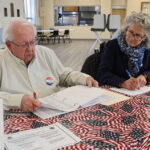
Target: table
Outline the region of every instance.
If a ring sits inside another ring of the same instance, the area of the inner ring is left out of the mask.
[[[42,120],[36,116],[31,113],[17,113],[13,110],[8,112],[5,112],[4,119],[5,134],[16,132],[23,130],[27,130],[38,127],[47,125],[48,124],[52,124],[58,122],[62,124],[70,130],[75,134],[83,140],[80,143],[62,148],[62,150],[92,150],[101,149],[101,148],[105,150],[109,149],[114,150],[112,149],[121,150],[146,150],[150,149],[150,92],[143,94],[138,96],[132,97],[128,100],[110,106],[106,106],[99,104],[69,113],[68,113],[51,118]]]
[[[46,33],[54,32],[55,31],[51,29],[49,30],[37,30],[37,32]],[[74,29],[54,29],[57,30],[60,32],[64,32],[66,30],[72,31]]]
[[[49,33],[55,31],[53,30],[37,30],[37,32],[44,33]]]

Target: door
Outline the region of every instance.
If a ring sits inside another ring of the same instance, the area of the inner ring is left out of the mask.
[[[120,25],[122,25],[124,20],[126,16],[126,9],[112,9],[112,15],[120,15]]]

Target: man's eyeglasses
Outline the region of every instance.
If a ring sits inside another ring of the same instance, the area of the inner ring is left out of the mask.
[[[134,39],[138,41],[142,40],[144,36],[142,36],[139,34],[134,33],[132,30],[127,30],[127,31],[130,35],[134,37]]]
[[[27,48],[30,46],[34,46],[36,43],[36,39],[33,40],[29,42],[27,42],[20,44],[16,43],[12,41],[10,42],[13,44],[18,47]]]

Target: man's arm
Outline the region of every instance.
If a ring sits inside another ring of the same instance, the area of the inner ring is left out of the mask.
[[[7,92],[0,92],[0,98],[1,98],[5,101],[3,101],[5,109],[13,109],[11,108],[21,109],[23,111],[28,112],[32,112],[33,110],[33,106],[34,104],[36,108],[34,109],[36,109],[41,106],[41,102],[37,99],[33,98],[32,96],[21,94],[11,94]]]
[[[93,78],[86,74],[82,73],[78,71],[74,71],[70,68],[68,67],[64,67],[63,65],[52,50],[49,54],[50,61],[49,59],[49,65],[50,65],[52,70],[54,70],[59,77],[59,81],[61,86],[67,86],[80,85],[97,86],[98,83]]]

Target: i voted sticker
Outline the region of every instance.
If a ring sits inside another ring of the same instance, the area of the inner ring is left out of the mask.
[[[52,85],[53,83],[53,78],[51,77],[47,77],[46,80],[46,84],[48,85]]]

